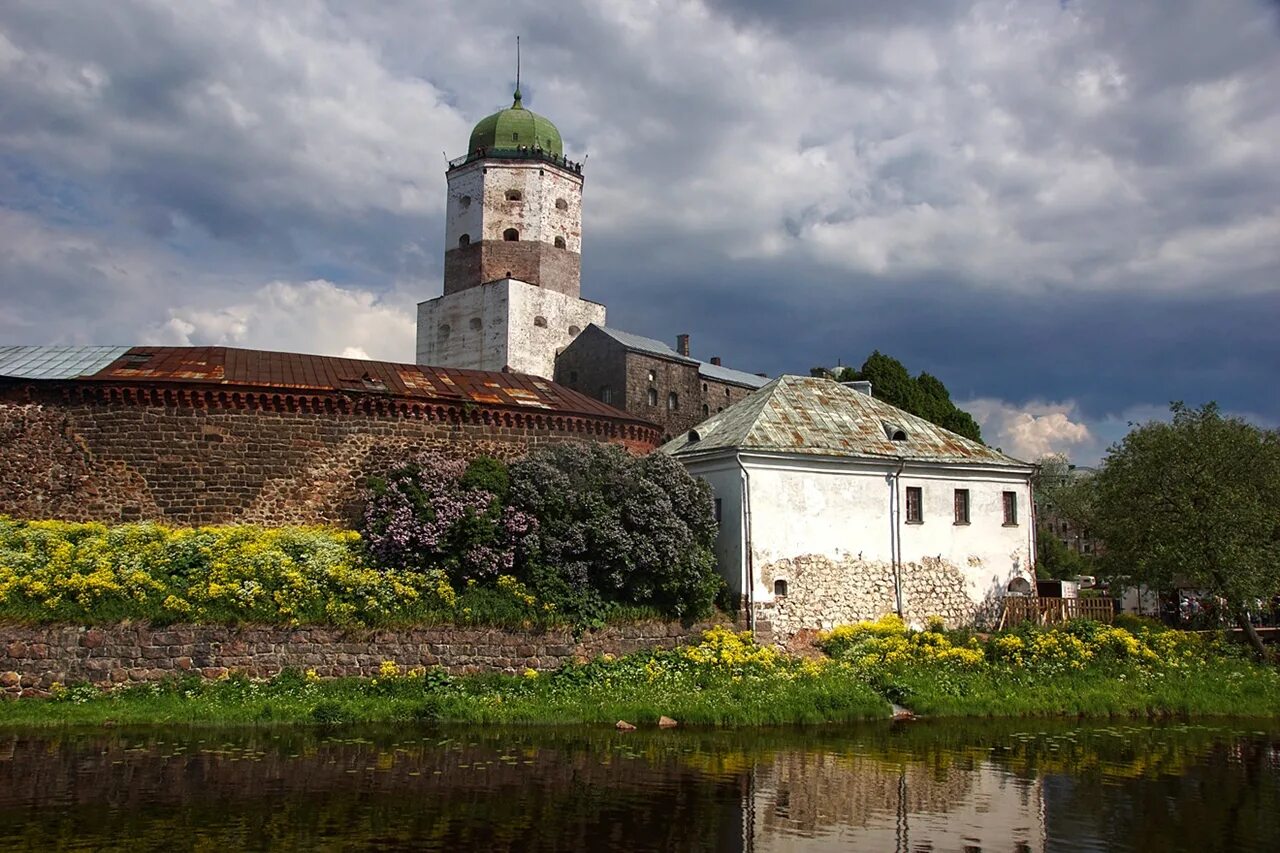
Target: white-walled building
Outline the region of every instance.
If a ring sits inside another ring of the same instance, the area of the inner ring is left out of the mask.
[[[936,613],[954,627],[992,617],[1006,592],[1034,589],[1035,534],[1030,502],[1033,466],[950,432],[855,389],[824,378],[783,376],[662,447],[713,487],[720,524],[717,557],[721,570],[758,632],[784,638],[803,628],[825,628],[897,612],[911,624]]]

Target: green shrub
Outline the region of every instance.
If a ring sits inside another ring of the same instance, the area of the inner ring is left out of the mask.
[[[716,570],[712,548],[716,533],[709,487],[663,453],[636,458],[615,445],[567,443],[540,448],[511,466],[511,505],[538,519],[530,535],[523,575],[537,591],[562,608],[587,615],[606,613],[611,605],[647,605],[671,616],[696,617],[709,613],[722,583]]]

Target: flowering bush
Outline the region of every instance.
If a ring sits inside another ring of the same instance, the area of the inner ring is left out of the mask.
[[[361,529],[372,561],[383,569],[443,570],[455,584],[471,579],[492,580],[500,574],[510,574],[526,538],[537,528],[533,516],[503,504],[506,470],[498,460],[480,459],[470,463],[437,454],[424,454],[381,478],[371,478]]]
[[[529,536],[529,559],[524,577],[544,596],[569,610],[597,612],[613,604],[650,606],[672,616],[696,616],[708,613],[721,585],[712,551],[716,530],[709,487],[663,453],[635,458],[617,446],[592,443],[567,443],[540,448],[511,466],[511,505],[538,519]]]
[[[315,527],[264,528],[252,526],[172,528],[150,522],[115,526],[48,521],[24,522],[0,517],[0,613],[34,621],[100,622],[131,618],[171,621],[373,624],[412,619],[424,611],[449,611],[457,596],[442,571],[378,571],[363,562],[358,533]]]

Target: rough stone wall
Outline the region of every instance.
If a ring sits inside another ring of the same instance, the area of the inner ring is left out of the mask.
[[[54,682],[65,685],[83,682],[108,685],[148,682],[188,673],[214,679],[236,670],[254,677],[268,677],[287,667],[314,670],[323,677],[376,675],[382,662],[393,661],[404,668],[442,666],[453,674],[492,672],[518,673],[527,669],[550,670],[576,660],[588,660],[605,653],[620,656],[647,648],[670,648],[697,641],[713,623],[649,622],[604,628],[575,639],[569,630],[526,632],[447,626],[396,631],[303,627],[299,628],[202,626],[183,625],[155,628],[143,625],[117,625],[100,627],[0,625],[0,689],[9,696],[42,696]]]
[[[706,416],[711,416],[739,402],[754,392],[753,389],[709,379],[702,378],[701,382],[705,389],[701,394],[702,402],[706,407]]]
[[[689,429],[703,420],[701,409],[702,392],[697,365],[665,359],[634,352],[626,352],[626,387],[625,408],[630,414],[661,426],[665,440]],[[673,411],[668,408],[668,396],[672,391],[678,395],[678,408]],[[657,392],[657,405],[649,405],[648,392],[651,387]]]
[[[756,631],[779,641],[784,641],[801,629],[829,629],[838,625],[873,619],[896,611],[893,569],[889,562],[862,560],[847,554],[838,561],[815,553],[767,563],[760,568],[761,582],[772,590],[776,581],[786,581],[787,595],[755,604]],[[966,591],[966,580],[960,569],[942,560],[927,558],[919,563],[904,563],[901,569],[905,621],[923,624],[932,615],[942,616],[950,628],[974,624],[979,614],[978,609]]]
[[[359,496],[368,475],[387,470],[399,460],[424,450],[469,458],[482,454],[514,459],[537,445],[564,440],[606,440],[603,434],[559,428],[553,423],[524,427],[359,413],[204,409],[90,402],[64,403],[51,400],[24,404],[0,400],[0,513],[18,517],[113,522],[148,519],[186,525],[238,522],[276,525],[310,523],[350,524],[358,511]],[[652,445],[620,441],[636,451],[648,451]]]
[[[625,349],[605,333],[588,328],[556,357],[554,381],[558,384],[585,394],[621,409],[625,408],[626,375]],[[612,399],[605,401],[602,391],[606,387],[610,389]]]

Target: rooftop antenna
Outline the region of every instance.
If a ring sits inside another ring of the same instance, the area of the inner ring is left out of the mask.
[[[517,44],[517,73],[516,86],[514,94],[514,99],[517,105],[519,105],[521,101],[520,78],[520,37],[518,34],[516,38]]]

